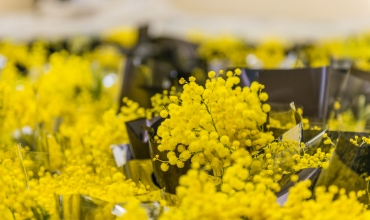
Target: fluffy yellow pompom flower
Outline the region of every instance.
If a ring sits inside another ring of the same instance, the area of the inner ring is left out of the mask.
[[[190,83],[191,82],[195,82],[196,78],[192,76],[190,77],[189,78]]]
[[[178,168],[183,168],[185,164],[183,164],[185,163],[181,161],[177,161],[177,164],[176,164]]]
[[[162,163],[161,166],[161,170],[163,171],[167,171],[169,169],[169,165],[166,163]]]
[[[334,108],[335,110],[339,110],[340,108],[341,107],[339,102],[337,100],[334,104]]]
[[[178,97],[176,96],[170,96],[170,100],[173,102],[177,103],[178,101]]]
[[[268,104],[266,103],[262,105],[262,108],[265,113],[266,113],[270,112],[271,108],[272,107]]]
[[[235,162],[232,157],[236,150],[242,148],[247,148],[251,151],[260,149],[273,140],[272,132],[264,132],[262,128],[267,118],[266,110],[269,105],[263,103],[268,98],[265,94],[260,96],[263,86],[256,82],[253,83],[251,88],[247,87],[242,88],[237,86],[240,81],[238,74],[241,70],[236,70],[236,72],[228,71],[226,79],[222,77],[215,77],[216,73],[212,70],[209,74],[210,79],[206,82],[205,87],[199,85],[195,82],[195,78],[190,77],[189,82],[183,86],[183,92],[179,98],[179,102],[168,105],[168,112],[161,112],[161,117],[165,116],[166,120],[162,122],[157,133],[160,139],[161,150],[170,151],[178,151],[180,161],[184,162],[188,160],[193,156],[192,161],[213,169],[219,169]],[[175,165],[175,160],[170,157],[166,157],[170,160],[165,162]],[[184,147],[177,148],[180,145]]]
[[[167,118],[168,116],[168,111],[167,110],[163,110],[160,112],[160,116],[163,118]]]
[[[183,78],[182,77],[179,81],[180,85],[187,83],[185,82],[187,81]]]
[[[298,175],[292,175],[290,179],[291,179],[292,182],[297,182],[299,178]]]
[[[228,137],[224,135],[224,136],[221,137],[220,142],[223,144],[229,144],[229,137]]]
[[[266,100],[267,102],[268,96],[269,95],[265,92],[261,92],[263,93],[260,93],[259,97],[261,101],[265,102]]]
[[[216,74],[214,71],[210,71],[208,74],[209,79],[210,78],[214,78]]]

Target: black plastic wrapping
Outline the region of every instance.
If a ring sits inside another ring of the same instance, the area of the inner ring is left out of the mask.
[[[340,132],[338,140],[337,145],[331,159],[328,169],[322,170],[321,174],[317,182],[316,186],[324,186],[328,187],[335,184],[339,188],[344,188],[346,192],[364,190],[368,190],[368,182],[364,179],[369,176],[370,172],[370,148],[368,144],[365,144],[358,146],[353,145],[350,141],[350,138],[354,138],[356,134],[360,139],[362,136],[369,137],[369,133]],[[369,199],[368,196],[364,195],[358,199],[365,204],[369,203]]]
[[[168,89],[172,86],[178,86],[178,81],[181,77],[188,78],[196,67],[206,70],[206,63],[199,58],[197,52],[197,45],[185,41],[169,38],[151,38],[143,27],[139,34],[139,41],[135,48],[127,54],[120,96],[121,101],[123,97],[127,97],[132,100],[139,103],[141,107],[149,108],[151,105],[150,98],[157,93],[161,93],[164,89]],[[202,80],[200,76],[198,76],[198,80]],[[202,76],[204,81],[205,81],[206,77]]]
[[[158,117],[156,117],[150,120],[143,118],[127,122],[126,121],[127,132],[130,140],[130,144],[129,144],[133,159],[150,159],[149,146],[149,140],[150,136],[145,128],[149,128],[155,123],[159,121],[162,121],[162,119]]]
[[[148,143],[145,139],[145,132],[142,127],[142,126],[146,124],[146,120],[144,117],[143,119],[139,119],[132,121],[126,122],[126,126],[128,135],[130,140],[130,145],[129,143],[131,154],[132,152],[133,159],[149,159],[150,157],[149,152]]]
[[[366,102],[370,101],[370,82],[369,82],[358,77],[353,75],[350,75],[347,82],[346,86],[343,88],[343,92],[341,92],[340,101],[342,110],[343,109],[347,109],[351,108],[356,114],[356,104],[360,95],[365,95],[365,96],[368,101]]]
[[[370,82],[370,72],[363,71],[355,68],[352,68],[350,72],[351,72],[351,75],[355,76],[363,80],[365,80]]]
[[[311,180],[311,182],[316,182],[321,172],[321,169],[317,168],[306,168],[308,169],[304,169],[296,173],[298,176],[298,181]],[[284,204],[287,200],[287,198],[289,194],[289,189],[295,185],[296,184],[290,181],[286,184],[285,184],[277,194],[278,199],[278,203],[281,205],[285,205]]]
[[[127,162],[124,167],[125,175],[126,177],[136,183],[141,183],[146,186],[150,186],[149,191],[159,190],[157,181],[154,176],[154,173],[151,161],[151,159],[147,159],[145,160],[132,160]]]
[[[176,194],[176,188],[179,184],[179,180],[180,176],[185,175],[190,168],[190,159],[185,164],[183,168],[179,168],[174,165],[169,165],[169,169],[165,172],[161,170],[161,161],[152,161],[155,179],[158,184],[162,190],[164,187],[165,192],[172,194]],[[165,151],[162,152],[157,149],[159,144],[155,142],[152,138],[149,143],[151,157],[153,158],[157,155],[159,156],[159,160],[167,161],[167,152]],[[156,136],[156,132],[162,121],[158,121],[151,126],[153,130],[152,137]]]
[[[242,69],[241,82],[241,86],[249,86],[253,81],[257,81],[265,86],[264,91],[269,94],[268,102],[281,103],[288,103],[293,102],[298,106],[303,106],[305,116],[322,120],[325,120],[327,112],[328,102],[328,97],[329,67],[323,67],[321,68],[307,68],[299,69],[277,70],[269,70],[261,69],[263,70]]]
[[[319,147],[322,151],[322,152],[329,153],[331,149],[335,147],[337,140],[340,136],[342,132],[323,130],[318,134],[314,137],[305,143],[306,147],[305,152],[310,155],[314,155]],[[295,173],[299,177],[298,181],[310,180],[312,183],[310,187],[310,190],[314,191],[315,186],[322,172],[322,168],[308,168],[299,171]],[[279,204],[283,205],[286,202],[289,191],[290,188],[295,185],[290,179],[290,174],[283,176],[282,180],[280,181],[281,189],[277,194]],[[325,139],[323,135],[326,133],[332,140],[333,144],[324,144]]]
[[[99,217],[105,216],[109,216],[111,207],[113,208],[113,205],[101,200],[89,197],[89,196],[77,194],[67,194],[65,195],[55,195],[56,203],[56,209],[58,213],[57,219],[67,219],[92,220],[99,219]],[[111,215],[111,217],[105,220],[113,220],[115,216]],[[107,205],[109,209],[106,208]]]

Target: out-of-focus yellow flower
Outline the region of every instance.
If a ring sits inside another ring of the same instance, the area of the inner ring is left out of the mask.
[[[235,37],[224,35],[226,36],[218,37],[207,38],[200,43],[198,50],[199,55],[203,58],[210,62],[213,61],[224,61],[229,62],[229,66],[246,66],[246,62],[245,60],[248,50],[246,44],[241,40]]]
[[[135,45],[138,39],[138,29],[134,27],[116,27],[118,28],[113,28],[109,30],[102,34],[102,40],[104,41],[118,44],[124,47],[131,47]]]
[[[259,44],[257,46],[254,50],[252,50],[258,59],[262,61],[262,64],[263,68],[268,69],[274,69],[279,68],[281,64],[285,57],[285,51],[287,47],[281,40],[275,39],[269,39],[264,41],[263,41]]]

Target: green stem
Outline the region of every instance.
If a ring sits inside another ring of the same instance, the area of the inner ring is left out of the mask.
[[[169,161],[165,161],[158,159],[160,158],[155,158],[155,161],[159,161],[163,163],[169,163]],[[152,161],[154,159],[153,157]]]
[[[217,128],[216,128],[214,120],[212,115],[209,109],[207,104],[204,104],[206,107],[207,112],[210,114],[212,121],[212,123],[214,127],[216,132],[218,133]]]

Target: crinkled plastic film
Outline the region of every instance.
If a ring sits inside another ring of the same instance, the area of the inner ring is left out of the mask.
[[[337,142],[336,147],[331,159],[328,169],[323,170],[317,182],[316,186],[324,186],[328,187],[335,184],[339,188],[344,188],[348,192],[353,191],[366,190],[368,194],[359,198],[360,201],[366,204],[370,202],[368,196],[369,182],[364,179],[369,176],[370,172],[370,149],[368,144],[364,144],[360,146],[356,146],[351,143],[350,140],[352,138],[356,135],[361,138],[362,136],[369,137],[369,133],[341,132]]]

